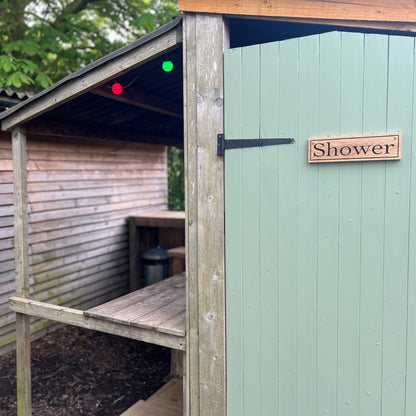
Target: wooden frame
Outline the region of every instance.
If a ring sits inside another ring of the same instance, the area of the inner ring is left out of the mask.
[[[17,127],[12,132],[13,165],[14,181],[14,203],[15,255],[15,270],[16,294],[24,298],[28,298],[30,289],[28,268],[28,233],[27,210],[27,144],[26,135],[24,129]],[[17,349],[16,353],[17,371],[17,404],[19,416],[27,416],[31,415],[31,369],[30,362],[31,358],[30,341],[30,316],[19,313],[16,314],[16,339]]]
[[[227,28],[223,16],[185,13],[184,18],[184,95],[186,194],[186,223],[187,315],[187,416],[214,415],[218,416],[226,414],[225,368],[225,297],[224,264],[224,211],[223,188],[223,159],[216,156],[216,136],[223,131],[223,52],[229,45]]]
[[[26,105],[24,111],[12,112],[9,116],[2,119],[2,129],[7,130],[42,114],[50,110],[54,107],[87,91],[95,88],[109,80],[145,63],[150,60],[179,46],[182,42],[182,32],[180,26],[174,30],[170,31],[155,39],[153,39],[137,48],[123,54],[104,65],[97,67],[77,78],[62,84],[48,94],[44,94]]]
[[[283,0],[277,1],[265,0],[240,0],[236,1],[226,0],[179,0],[179,9],[186,12],[215,13],[228,15],[276,17],[319,20],[321,25],[325,20],[352,21],[361,21],[365,24],[372,21],[383,22],[408,23],[414,27],[416,20],[416,8],[413,0],[403,0],[399,2],[392,0],[361,0],[353,2],[330,0]]]
[[[79,310],[36,301],[20,297],[12,297],[10,300],[10,306],[12,310],[27,317],[34,316],[68,324],[112,334],[164,346],[178,350],[185,351],[185,344],[184,337],[175,336],[161,332],[151,331],[147,329],[125,325],[119,323],[102,320],[87,316],[83,312]]]

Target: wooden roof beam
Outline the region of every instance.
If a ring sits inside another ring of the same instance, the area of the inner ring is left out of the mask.
[[[217,13],[227,15],[261,16],[326,20],[365,21],[391,22],[416,24],[416,5],[414,0],[357,0],[353,1],[337,0],[281,0],[277,1],[269,0],[179,0],[179,7],[181,11],[205,13]]]
[[[181,25],[177,25],[171,30],[147,41],[109,60],[102,61],[98,60],[94,65],[86,70],[80,70],[30,99],[14,107],[0,117],[2,130],[8,130],[18,125],[26,122],[90,90],[94,89],[105,81],[106,82],[144,64],[149,61],[167,52],[176,48],[182,44],[182,30]]]
[[[66,123],[47,120],[43,121],[38,119],[29,122],[24,125],[28,136],[33,135],[51,136],[73,138],[80,138],[102,140],[111,140],[144,143],[173,146],[183,148],[183,137],[161,136],[138,132],[137,130],[123,129],[112,130],[111,128],[101,128],[96,126],[72,123]]]
[[[105,84],[90,91],[92,93],[107,98],[128,104],[136,106],[167,115],[179,118],[183,118],[182,109],[182,104],[179,105],[149,93],[132,89],[126,90],[121,94],[117,95],[112,92]]]

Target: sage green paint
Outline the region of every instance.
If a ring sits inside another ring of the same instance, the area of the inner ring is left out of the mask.
[[[383,416],[416,414],[416,146],[415,44],[413,38],[372,34],[332,32],[325,34],[231,50],[225,53],[225,134],[227,139],[294,137],[296,142],[288,145],[225,151],[227,372],[227,416]],[[397,161],[307,164],[307,138],[397,132],[403,133],[403,158]]]

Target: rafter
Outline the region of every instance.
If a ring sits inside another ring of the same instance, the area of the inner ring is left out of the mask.
[[[111,89],[104,85],[102,85],[90,91],[91,93],[121,102],[147,109],[153,111],[179,118],[183,118],[182,109],[182,104],[178,104],[145,92],[132,89],[125,90],[122,94],[117,95],[112,93]]]
[[[121,129],[113,130],[109,128],[101,128],[96,126],[72,123],[55,122],[51,121],[32,120],[25,125],[26,131],[28,135],[57,136],[77,138],[113,140],[155,144],[173,146],[183,148],[183,138],[179,136],[163,136],[145,133],[141,133],[136,130],[126,129]]]

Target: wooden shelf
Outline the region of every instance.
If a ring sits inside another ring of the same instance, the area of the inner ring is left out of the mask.
[[[110,322],[117,323],[164,333],[181,337],[185,336],[186,311],[185,286],[185,275],[182,273],[136,291],[83,312],[86,316]]]
[[[180,274],[114,300],[85,311],[50,304],[20,297],[11,297],[9,303],[11,310],[26,315],[35,316],[86,328],[100,331],[138,340],[168,347],[173,349],[185,351],[186,347],[185,337],[186,325],[185,274]]]
[[[185,259],[185,246],[180,246],[182,247],[177,247],[167,250],[167,254],[169,257],[176,258]]]
[[[146,213],[145,214],[138,216],[131,217],[131,221],[133,221],[136,226],[149,227],[179,228],[184,228],[185,222],[185,213],[182,211],[160,211],[156,212]]]

